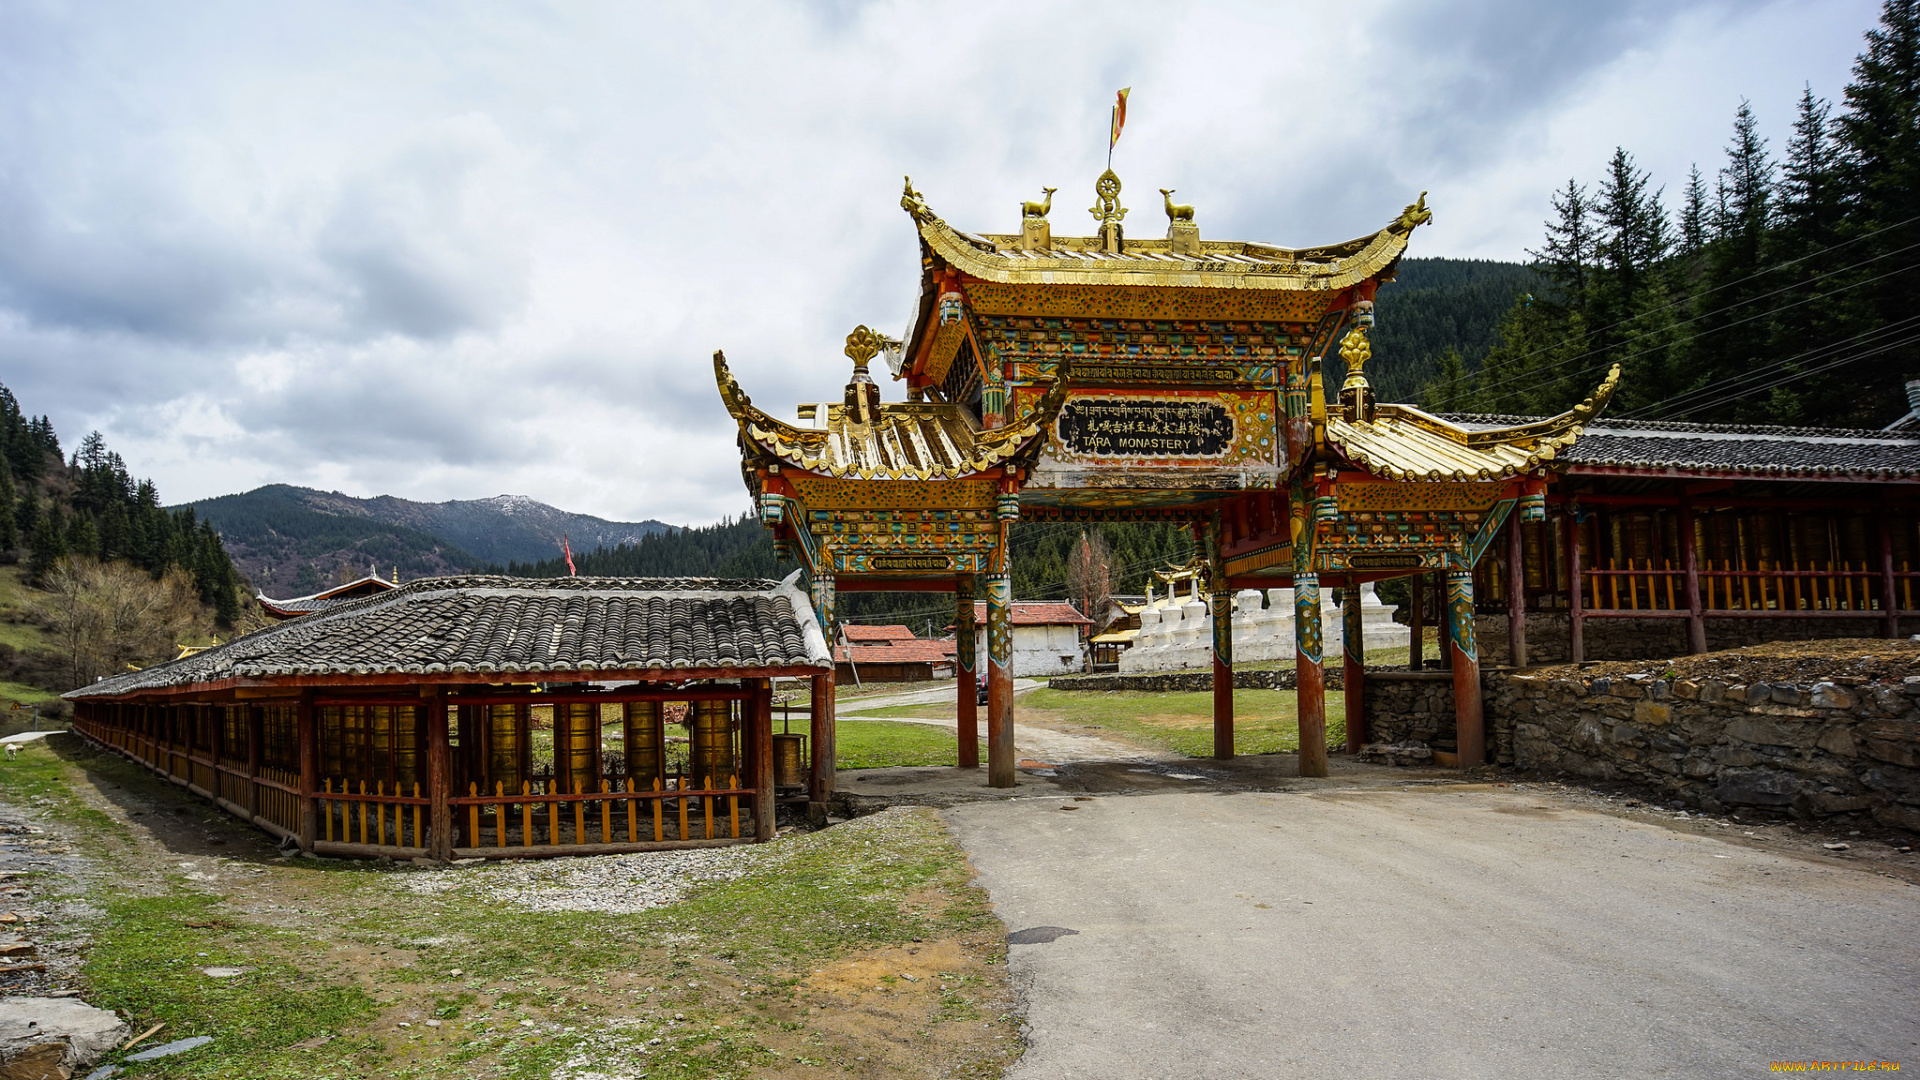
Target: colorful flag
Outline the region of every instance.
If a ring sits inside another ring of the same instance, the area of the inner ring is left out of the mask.
[[[1126,119],[1127,99],[1130,92],[1130,87],[1118,91],[1116,104],[1113,108],[1111,118],[1110,153],[1121,134]]]
[[[577,571],[571,554],[569,538],[563,532],[563,550],[567,567],[569,572],[569,576],[577,576]]]

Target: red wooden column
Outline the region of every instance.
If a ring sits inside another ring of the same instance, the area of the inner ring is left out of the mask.
[[[1232,628],[1232,608],[1233,594],[1225,589],[1223,575],[1222,582],[1210,595],[1212,632],[1213,755],[1217,759],[1231,759],[1234,755],[1234,690]]]
[[[814,675],[811,682],[810,731],[809,747],[811,755],[809,785],[809,799],[818,812],[823,812],[835,788],[833,732],[834,722],[834,675],[830,669],[823,673]]]
[[[776,820],[774,761],[772,747],[772,684],[770,679],[753,680],[753,695],[750,700],[751,728],[753,736],[752,781],[755,790],[753,807],[756,841],[768,841],[774,839]]]
[[[988,782],[990,787],[1011,788],[1016,785],[1016,766],[1014,742],[1014,705],[1011,669],[1012,633],[1010,621],[1011,593],[1010,573],[987,574],[988,659],[989,693],[988,742]]]
[[[427,710],[426,720],[429,812],[429,857],[445,861],[452,858],[456,825],[449,802],[452,784],[448,716],[448,700],[445,688],[440,686],[422,706]],[[469,846],[477,845],[477,838],[471,838]]]
[[[1410,576],[1410,619],[1409,670],[1420,670],[1424,665],[1425,572]]]
[[[1876,529],[1880,563],[1881,607],[1883,613],[1882,624],[1883,637],[1899,638],[1899,607],[1890,530],[1887,515],[1882,511],[1876,517]]]
[[[249,793],[247,807],[250,816],[259,816],[259,778],[261,766],[265,707],[258,705],[248,706],[248,759]]]
[[[319,734],[313,690],[304,690],[301,695],[297,709],[297,733],[299,749],[300,789],[299,843],[303,851],[311,853],[318,834],[318,805],[315,796],[319,783]]]
[[[1698,569],[1698,562],[1693,510],[1690,499],[1682,497],[1677,509],[1677,527],[1680,535],[1685,601],[1687,608],[1687,636],[1689,653],[1698,654],[1708,650],[1705,630]]]
[[[1507,523],[1508,537],[1505,583],[1508,605],[1509,662],[1512,667],[1525,667],[1528,662],[1525,598],[1524,545],[1523,525],[1517,512],[1510,515]]]
[[[976,585],[973,575],[959,575],[956,579],[956,611],[955,634],[956,656],[958,767],[972,769],[979,768],[977,689],[978,679],[976,649],[975,598]]]
[[[1569,658],[1574,663],[1584,661],[1584,624],[1582,587],[1583,581],[1582,566],[1581,531],[1576,508],[1569,502],[1563,514],[1567,535],[1566,539],[1569,589]]]
[[[1324,777],[1328,775],[1326,734],[1324,671],[1322,661],[1322,613],[1317,573],[1296,570],[1294,577],[1296,648],[1296,688],[1299,741],[1299,774],[1304,777]]]
[[[1453,679],[1453,692],[1456,721],[1457,750],[1461,767],[1470,768],[1486,763],[1486,745],[1480,675],[1474,632],[1473,570],[1456,568],[1447,572],[1447,603],[1448,643]]]
[[[1344,701],[1346,717],[1347,751],[1357,755],[1366,743],[1365,695],[1365,656],[1363,616],[1357,579],[1349,574],[1345,588],[1345,602],[1342,606],[1342,616]]]

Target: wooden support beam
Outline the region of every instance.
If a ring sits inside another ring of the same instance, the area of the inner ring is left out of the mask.
[[[1505,580],[1508,614],[1509,662],[1512,667],[1526,667],[1528,660],[1525,596],[1524,538],[1522,523],[1516,514],[1510,515],[1506,526],[1508,533],[1508,545]]]
[[[1583,594],[1581,531],[1577,515],[1570,507],[1562,517],[1567,531],[1566,537],[1569,593],[1569,656],[1571,661],[1577,663],[1585,661],[1583,613]]]
[[[431,832],[428,841],[429,857],[445,861],[450,860],[455,843],[453,815],[448,801],[452,786],[447,694],[441,689],[422,704],[426,710],[428,792],[431,802],[429,814]]]
[[[258,816],[260,811],[259,782],[262,759],[262,748],[264,733],[264,706],[255,705],[247,707],[248,729],[248,819]]]
[[[1899,638],[1899,609],[1890,529],[1887,514],[1882,510],[1875,518],[1876,537],[1880,567],[1880,603],[1883,619],[1882,633],[1885,638]]]
[[[1689,654],[1699,654],[1708,651],[1700,586],[1694,514],[1690,497],[1682,497],[1676,510],[1676,522],[1681,545],[1684,597],[1687,615],[1687,637]]]
[[[1447,572],[1447,621],[1456,723],[1457,751],[1462,768],[1471,768],[1486,763],[1486,746],[1484,716],[1474,629],[1473,572],[1469,569],[1454,569]]]
[[[978,689],[977,630],[974,617],[976,584],[973,575],[960,575],[955,580],[956,620],[955,624],[957,715],[957,760],[959,768],[976,770],[979,766],[978,725]]]
[[[1213,724],[1213,756],[1217,759],[1231,759],[1234,755],[1234,690],[1232,624],[1232,592],[1222,590],[1211,593]]]
[[[1342,607],[1343,661],[1343,690],[1346,719],[1347,748],[1349,753],[1358,754],[1365,744],[1367,732],[1365,712],[1365,651],[1363,615],[1358,587],[1350,576],[1345,587],[1345,602]]]
[[[1409,670],[1417,671],[1424,667],[1425,604],[1426,600],[1424,587],[1427,575],[1422,572],[1410,576],[1410,615]]]
[[[299,842],[302,850],[311,853],[318,834],[318,804],[315,794],[319,786],[319,736],[317,718],[312,693],[303,694],[297,709],[297,734],[299,750],[300,788]]]
[[[1317,573],[1296,571],[1294,578],[1296,649],[1296,687],[1299,742],[1299,774],[1304,777],[1324,777],[1328,775],[1321,606]]]
[[[833,748],[834,700],[834,676],[830,671],[812,676],[811,688],[809,801],[822,812],[834,791],[835,784]]]
[[[987,574],[988,657],[989,697],[988,741],[989,747],[988,784],[996,788],[1013,788],[1016,782],[1016,763],[1014,741],[1014,704],[1011,669],[1011,582],[1009,573]]]
[[[772,745],[772,683],[770,679],[753,680],[754,695],[751,701],[751,730],[753,735],[752,784],[755,790],[753,805],[756,840],[769,841],[775,837],[776,797]]]

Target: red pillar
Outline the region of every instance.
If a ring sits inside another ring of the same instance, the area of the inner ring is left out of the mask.
[[[1447,572],[1447,602],[1448,640],[1453,679],[1453,692],[1456,721],[1457,751],[1461,767],[1470,768],[1486,763],[1486,747],[1483,706],[1474,631],[1473,575],[1472,569],[1454,569]]]
[[[754,789],[753,809],[756,841],[768,841],[774,839],[776,820],[774,761],[772,747],[772,684],[770,679],[752,680],[751,714],[752,748],[752,782]]]
[[[958,764],[960,768],[975,769],[979,768],[978,726],[978,674],[976,650],[977,629],[975,622],[975,578],[971,575],[960,575],[956,580],[956,659]]]
[[[1011,583],[1009,573],[995,573],[987,576],[988,609],[989,743],[989,787],[1012,788],[1016,784],[1011,661],[1011,627],[1010,623]]]
[[[1516,511],[1507,521],[1508,545],[1505,583],[1508,605],[1509,664],[1513,667],[1525,667],[1528,662],[1527,652],[1523,526]]]
[[[1342,615],[1344,701],[1346,717],[1347,751],[1357,755],[1364,746],[1366,737],[1364,624],[1359,587],[1354,576],[1348,575]]]
[[[427,739],[430,837],[429,842],[429,857],[445,861],[452,859],[455,825],[449,802],[452,787],[448,722],[448,699],[444,688],[437,688],[432,696],[425,701]]]
[[[1890,638],[1899,638],[1899,607],[1890,530],[1887,515],[1883,512],[1876,516],[1876,528],[1881,568],[1881,606],[1883,613],[1883,636]]]
[[[1296,645],[1296,689],[1299,742],[1299,774],[1304,777],[1324,777],[1328,775],[1326,734],[1324,671],[1322,661],[1322,614],[1317,573],[1296,571],[1294,581]]]
[[[830,670],[812,677],[811,692],[809,801],[822,812],[835,789],[835,754],[833,730],[834,722],[834,676]]]
[[[297,732],[299,748],[300,780],[300,795],[299,840],[302,850],[310,853],[318,835],[318,805],[315,794],[319,784],[318,733],[317,718],[313,690],[302,691],[297,710]]]
[[[1213,756],[1218,759],[1231,759],[1234,755],[1234,697],[1232,623],[1232,593],[1224,591],[1216,591],[1211,594],[1213,720],[1214,742]]]
[[[1677,527],[1680,535],[1687,621],[1688,652],[1695,654],[1707,652],[1707,645],[1699,581],[1697,551],[1693,511],[1690,500],[1682,498],[1677,511]]]
[[[1569,503],[1562,518],[1567,530],[1567,554],[1569,590],[1569,655],[1572,662],[1584,662],[1583,587],[1581,532],[1576,509]]]

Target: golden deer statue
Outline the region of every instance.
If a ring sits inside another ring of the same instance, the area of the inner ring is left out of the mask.
[[[1022,203],[1022,218],[1046,218],[1050,211],[1051,197],[1057,189],[1043,186],[1044,200],[1040,202],[1028,201]]]
[[[1170,196],[1177,189],[1159,189],[1163,195],[1165,206],[1165,211],[1170,222],[1175,223],[1184,222],[1191,223],[1193,219],[1194,209],[1192,205],[1182,205],[1172,203]]]

